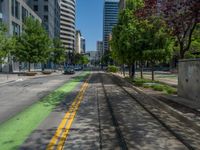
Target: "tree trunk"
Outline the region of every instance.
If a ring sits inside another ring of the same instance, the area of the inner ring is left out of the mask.
[[[129,70],[129,77],[131,77],[131,65],[128,66]]]
[[[131,70],[130,77],[133,78],[135,77],[135,64],[132,64],[131,66]]]
[[[152,69],[151,67],[152,71],[152,81],[156,80],[155,79],[154,72],[154,64],[152,64]]]
[[[141,79],[143,79],[143,63],[141,61],[140,67],[140,71]]]
[[[180,42],[180,59],[183,59],[185,54],[184,47],[183,49],[183,44],[184,43]]]
[[[125,78],[125,65],[123,64],[122,68],[123,66],[123,75]]]
[[[44,64],[42,62],[42,71],[44,71]]]
[[[28,70],[30,73],[31,69],[31,62],[28,62]]]

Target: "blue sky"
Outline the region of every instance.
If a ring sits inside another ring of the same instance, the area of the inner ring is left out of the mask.
[[[102,40],[103,28],[103,0],[76,0],[77,4],[76,24],[76,28],[80,30],[81,30],[83,36],[85,37],[86,41],[86,50],[89,51],[93,50],[92,51],[96,50],[96,41],[101,40]]]

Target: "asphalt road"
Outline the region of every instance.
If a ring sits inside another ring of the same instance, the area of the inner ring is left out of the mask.
[[[117,85],[117,80],[105,73],[93,72],[89,82],[89,86],[85,92],[81,91],[82,87],[80,84],[70,95],[66,97],[65,101],[54,110],[27,139],[21,147],[20,150],[33,150],[37,149],[41,150],[45,150],[49,144],[53,144],[55,149],[57,148],[63,150],[99,150],[97,149],[114,150],[122,149],[125,150],[129,149],[140,150],[187,150],[188,148],[165,127],[131,97],[118,86]],[[70,111],[71,105],[77,99],[76,94],[80,94],[78,98],[83,97],[80,95],[84,95],[79,107],[75,105],[73,106],[74,110]],[[124,84],[123,86],[139,97],[138,93]],[[68,118],[68,121],[64,123],[64,127],[60,128],[63,121]],[[54,135],[58,130],[63,131],[56,136]],[[50,142],[54,136],[57,139],[52,143]],[[67,112],[71,113],[70,118],[66,117]],[[171,122],[173,126],[177,122],[175,119]],[[64,141],[63,145],[59,145],[60,141]],[[72,125],[68,125],[70,121],[73,121]],[[71,115],[75,113],[75,116]]]
[[[68,81],[70,79],[80,74],[80,72],[79,72],[74,75],[59,75],[44,77],[40,77],[17,82],[8,84],[1,86],[0,87],[0,123],[4,122],[13,116],[24,110],[26,108],[39,100],[58,87],[62,85]]]

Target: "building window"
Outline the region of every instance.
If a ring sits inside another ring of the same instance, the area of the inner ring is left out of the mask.
[[[20,3],[16,0],[12,0],[11,3],[11,10],[12,16],[18,19],[20,19]]]
[[[15,10],[15,0],[12,0],[11,2],[11,6],[12,8],[11,9],[12,15],[14,18]]]
[[[17,23],[13,22],[12,21],[12,25],[13,35],[20,35],[20,27]]]
[[[33,9],[35,10],[33,11],[38,11],[38,5],[34,5]]]
[[[44,22],[48,22],[48,16],[46,14],[44,17]]]
[[[28,18],[28,12],[23,6],[22,8],[22,21],[24,22],[26,18],[27,16]]]
[[[19,13],[20,9],[20,5],[18,1],[16,0],[15,1],[15,17],[18,19],[20,19],[20,11]]]
[[[44,11],[47,12],[48,12],[48,6],[46,4],[44,7]]]

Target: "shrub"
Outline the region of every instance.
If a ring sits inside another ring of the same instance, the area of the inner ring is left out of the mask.
[[[164,88],[166,88],[162,85],[153,85],[151,86],[153,90],[158,91],[164,91]]]
[[[108,72],[111,72],[115,73],[119,71],[119,68],[115,66],[108,66],[108,70],[107,68]]]

